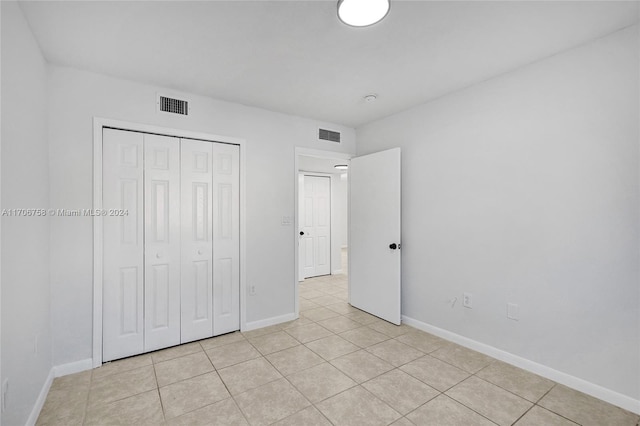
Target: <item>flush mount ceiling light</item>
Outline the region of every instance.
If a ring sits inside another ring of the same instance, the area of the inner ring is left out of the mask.
[[[375,24],[383,19],[387,14],[390,8],[390,4],[389,0],[338,0],[338,17],[345,24],[356,27],[363,27]]]
[[[334,168],[340,170],[346,170],[348,169],[348,165],[342,164],[340,165],[335,165]]]
[[[371,94],[364,96],[364,98],[365,102],[370,103],[375,102],[377,99],[377,95],[375,94]]]

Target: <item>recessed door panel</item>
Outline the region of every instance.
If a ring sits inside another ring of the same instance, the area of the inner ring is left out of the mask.
[[[183,343],[213,336],[213,273],[212,266],[213,246],[212,227],[213,229],[212,208],[212,143],[200,141],[181,139],[181,157],[182,167],[181,171],[182,189],[181,198],[182,220],[182,235],[181,320],[181,342]]]
[[[144,134],[145,194],[144,200],[145,212],[145,325],[144,350],[149,351],[180,344],[180,239],[180,143],[178,138]]]
[[[111,129],[103,129],[103,209],[126,209],[129,215],[121,216],[103,216],[104,244],[103,271],[103,360],[107,361],[132,355],[143,352],[144,347],[143,306],[144,297],[143,220],[143,166],[142,162],[144,146],[142,134]]]

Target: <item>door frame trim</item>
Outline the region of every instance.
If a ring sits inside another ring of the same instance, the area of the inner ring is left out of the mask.
[[[294,160],[294,215],[292,235],[294,240],[294,312],[295,318],[299,318],[299,290],[298,286],[299,270],[299,234],[298,234],[300,225],[299,220],[299,182],[298,178],[299,174],[306,171],[299,171],[299,162],[298,160],[300,155],[327,159],[344,160],[349,160],[356,156],[354,154],[298,147],[295,147]]]
[[[93,210],[102,209],[102,180],[103,158],[102,154],[103,138],[103,128],[107,127],[130,131],[158,134],[162,135],[238,145],[240,153],[240,209],[240,251],[239,255],[240,267],[239,275],[240,287],[240,331],[246,329],[246,261],[246,169],[245,164],[247,143],[245,139],[239,138],[158,126],[99,117],[93,117]],[[102,334],[103,318],[103,221],[101,216],[93,216],[93,327],[92,364],[93,368],[102,366],[102,356],[103,338]]]

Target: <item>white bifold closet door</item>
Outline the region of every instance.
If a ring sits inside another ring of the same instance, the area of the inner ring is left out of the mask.
[[[239,329],[239,150],[237,146],[218,143],[211,143],[195,140],[181,139],[182,175],[182,343],[187,342]]]
[[[180,331],[180,214],[180,142],[178,138],[147,134],[144,134],[144,202],[145,218],[144,313],[144,352],[179,344],[181,340]]]
[[[239,329],[239,146],[118,130],[103,129],[103,209],[127,209],[128,216],[104,216],[103,346],[103,362],[225,333]]]
[[[103,303],[103,360],[106,361],[144,352],[144,255],[143,174],[144,170],[143,135],[139,133],[103,129],[103,208],[108,209],[122,209],[128,211],[126,216],[104,216]]]

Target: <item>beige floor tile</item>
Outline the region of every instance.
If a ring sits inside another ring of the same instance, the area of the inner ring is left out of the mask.
[[[496,361],[479,371],[476,375],[481,378],[522,397],[535,403],[554,386],[554,382],[506,363],[498,361]]]
[[[417,408],[440,394],[440,392],[398,369],[395,369],[362,384],[362,386],[400,413],[404,415]]]
[[[324,320],[317,322],[321,325],[334,333],[339,333],[353,329],[362,327],[363,325],[344,316],[338,316]]]
[[[277,331],[277,332],[266,335],[250,338],[249,340],[254,347],[264,355],[265,355],[299,345],[299,342],[284,331]]]
[[[232,398],[226,399],[204,407],[167,421],[167,425],[172,426],[249,426],[243,415]]]
[[[417,331],[402,323],[400,326],[384,321],[379,322],[374,322],[368,325],[372,329],[393,338],[406,334],[411,331]]]
[[[336,312],[325,307],[320,307],[313,309],[307,310],[303,312],[304,317],[309,319],[313,321],[319,321],[337,316],[340,314]]]
[[[97,380],[92,378],[91,386],[89,396],[89,406],[101,404],[106,404],[121,399],[152,390],[157,388],[156,378],[153,366],[149,365],[141,368],[103,377]]]
[[[334,425],[346,425],[350,426],[355,425],[388,425],[402,416],[385,403],[360,386],[357,386],[324,401],[316,406]]]
[[[261,386],[243,393],[235,397],[237,404],[246,417],[250,424],[255,426],[268,425],[285,418],[301,410],[310,405],[310,402],[285,379],[280,379]]]
[[[360,311],[349,304],[345,302],[341,302],[335,304],[329,305],[328,304],[327,309],[329,309],[343,315],[358,312]]]
[[[247,341],[242,341],[238,342],[216,347],[205,352],[217,370],[252,359],[260,357],[262,355]]]
[[[406,416],[410,421],[416,425],[423,426],[430,426],[434,425],[441,426],[458,426],[462,425],[469,426],[495,426],[495,423],[492,422],[459,403],[444,395],[440,395],[417,409]]]
[[[200,344],[205,351],[213,348],[228,344],[246,340],[242,333],[238,332],[234,332],[199,341]]]
[[[323,291],[328,294],[330,295],[341,292],[344,290],[343,286],[334,284],[334,285],[324,289]]]
[[[286,329],[285,331],[300,342],[305,343],[320,339],[321,338],[333,335],[333,333],[320,325],[314,323],[314,324],[303,325],[298,327],[290,328]]]
[[[412,347],[395,340],[388,340],[366,348],[367,351],[388,362],[394,366],[398,367],[425,355],[424,353]]]
[[[298,327],[304,325],[314,324],[314,321],[308,319],[308,318],[301,317],[297,319],[292,321],[286,322],[282,324],[282,330],[286,330],[292,328]]]
[[[305,299],[300,299],[299,309],[301,313],[306,312],[310,310],[320,308],[321,306],[309,300]],[[307,320],[310,321],[312,320]]]
[[[496,423],[504,426],[511,425],[527,411],[533,405],[530,402],[481,379],[473,376],[453,387],[446,392],[448,396]]]
[[[400,367],[400,369],[418,379],[440,391],[445,391],[470,376],[470,374],[464,371],[442,361],[427,355],[411,362]]]
[[[214,368],[205,352],[199,352],[156,364],[155,365],[155,370],[159,388],[160,387],[182,380],[193,377],[213,371]]]
[[[155,389],[144,393],[136,395],[104,405],[99,405],[91,408],[87,413],[85,425],[157,425],[163,423],[164,418],[161,404],[157,389]]]
[[[362,348],[365,348],[379,343],[390,339],[387,335],[377,332],[367,327],[362,327],[356,329],[350,330],[339,334],[339,336]]]
[[[330,363],[354,380],[359,383],[369,380],[393,369],[392,365],[381,359],[363,350],[360,350],[332,360]]]
[[[305,345],[326,360],[331,360],[343,355],[359,350],[360,348],[352,343],[336,335],[334,335],[308,343]]]
[[[176,417],[225,399],[229,397],[229,393],[216,372],[211,372],[159,388],[166,419]]]
[[[76,390],[80,390],[84,388],[88,389],[89,388],[92,375],[92,370],[85,371],[60,377],[55,378],[51,386],[52,390],[58,389],[71,388],[75,388]]]
[[[494,359],[478,352],[474,351],[453,343],[447,343],[447,344],[436,350],[430,353],[430,355],[471,373],[475,373],[492,363]]]
[[[322,358],[303,345],[294,347],[265,356],[280,372],[282,374],[286,376],[306,369],[325,362]]]
[[[557,385],[539,401],[538,405],[573,421],[586,426],[608,425],[625,426],[635,426],[639,416],[585,394],[561,385]]]
[[[534,406],[519,420],[515,424],[515,426],[542,426],[540,425],[549,426],[576,426],[577,424],[547,410],[538,406]]]
[[[63,387],[51,388],[48,394],[37,421],[38,425],[71,423],[76,424],[81,424],[84,418],[87,401],[89,393],[89,388],[84,386],[77,389],[73,387],[67,386]]]
[[[185,344],[172,347],[167,349],[161,350],[151,353],[152,359],[154,363],[158,363],[177,358],[183,356],[192,354],[203,350],[199,342],[194,342]]]
[[[236,395],[280,378],[283,376],[263,357],[244,362],[230,367],[224,368],[218,371],[223,381],[233,395]]]
[[[245,332],[242,332],[242,334],[245,338],[249,339],[277,332],[282,330],[283,324],[277,324],[257,329]]]
[[[399,341],[415,348],[423,352],[428,353],[432,352],[444,346],[447,342],[439,337],[419,331],[412,331],[396,338]]]
[[[390,424],[392,425],[389,426],[414,426],[414,424],[405,417],[403,417]]]
[[[309,300],[320,297],[327,295],[325,293],[317,290],[309,289],[304,289],[299,291],[299,296],[302,298]]]
[[[373,323],[380,321],[380,319],[373,315],[372,315],[360,310],[356,312],[346,314],[347,317],[351,319],[364,325],[370,324]]]
[[[321,297],[317,297],[311,299],[312,302],[322,306],[325,306],[337,303],[340,303],[341,301],[340,299],[326,293]],[[338,291],[339,292],[342,290]]]
[[[100,367],[92,370],[92,380],[99,379],[110,375],[132,370],[145,366],[152,365],[152,359],[150,354],[144,354],[146,355],[141,355],[105,363]]]
[[[308,399],[313,403],[318,402],[356,385],[354,381],[333,366],[327,363],[324,363],[291,375],[287,377],[290,382]]]
[[[331,424],[322,413],[320,413],[314,406],[310,406],[274,424],[274,426],[331,426]]]

